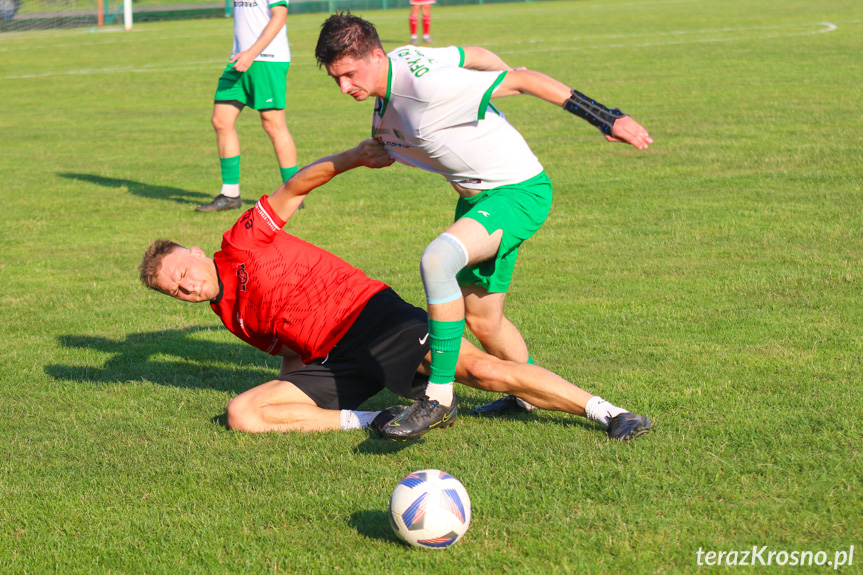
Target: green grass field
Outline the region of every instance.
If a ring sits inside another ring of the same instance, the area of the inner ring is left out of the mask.
[[[0,341],[0,571],[11,573],[687,573],[720,569],[698,565],[697,553],[767,547],[773,551],[857,551],[850,573],[863,564],[863,297],[863,116],[863,5],[853,0],[590,1],[435,8],[433,35],[439,44],[484,45],[509,61],[548,73],[639,119],[656,140],[648,152],[606,143],[593,127],[528,96],[497,102],[528,140],[555,184],[555,205],[545,227],[524,247],[507,307],[537,361],[585,388],[655,420],[655,433],[630,444],[615,444],[587,420],[549,412],[498,422],[463,416],[455,427],[412,444],[386,443],[363,432],[250,436],[225,429],[225,406],[232,396],[273,377],[278,362],[231,337],[206,305],[183,304],[140,287],[136,267],[149,240],[165,236],[212,253],[238,212],[204,215],[192,210],[218,192],[220,180],[210,117],[214,87],[230,50],[232,23],[222,20],[148,24],[127,33],[77,30],[0,36],[0,214]],[[396,165],[384,171],[356,170],[313,194],[287,230],[340,255],[422,306],[418,261],[424,246],[449,223],[455,196],[441,179]],[[289,75],[288,120],[304,163],[350,146],[368,135],[372,108],[341,95],[312,59],[322,14],[289,17],[294,62]],[[447,470],[464,482],[475,504],[472,528],[461,543],[441,553],[398,545],[385,519],[389,493],[405,473],[429,467]],[[240,116],[245,204],[279,185],[275,158],[255,113]],[[389,49],[406,41],[406,12],[369,12]],[[464,412],[493,396],[462,387],[460,397]],[[749,572],[826,572],[834,568],[776,566]],[[369,405],[380,409],[396,399],[382,394]]]

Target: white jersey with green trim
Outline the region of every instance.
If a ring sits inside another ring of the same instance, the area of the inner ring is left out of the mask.
[[[376,98],[372,132],[373,138],[385,144],[390,155],[401,163],[443,175],[449,181],[470,189],[484,190],[522,182],[541,173],[543,168],[521,135],[490,102],[491,95],[505,76],[505,72],[475,71],[461,68],[465,53],[459,48],[422,48],[404,46],[389,52],[389,78],[386,98]]]
[[[271,7],[281,5],[287,7],[287,0],[275,0],[268,4],[266,0],[233,0],[234,22],[234,39],[232,57],[252,47],[259,38],[271,19]],[[267,47],[256,57],[254,61],[281,62],[290,62],[291,58],[286,24]]]

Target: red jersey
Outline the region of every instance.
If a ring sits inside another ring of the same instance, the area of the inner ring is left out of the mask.
[[[284,345],[290,348],[306,363],[326,357],[351,326],[370,298],[387,287],[384,283],[368,278],[364,273],[333,254],[288,234],[281,229],[285,223],[271,208],[264,195],[253,208],[244,213],[233,227],[224,234],[221,249],[213,257],[219,276],[220,294],[210,305],[231,332],[248,343],[270,354],[279,355]]]

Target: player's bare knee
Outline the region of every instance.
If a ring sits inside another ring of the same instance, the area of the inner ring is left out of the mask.
[[[271,139],[280,138],[285,134],[289,134],[287,126],[283,118],[280,120],[262,117],[261,120],[264,131],[269,135]]]
[[[214,114],[211,120],[212,125],[216,132],[219,133],[229,131],[233,129],[234,125],[233,121],[230,121],[223,118],[216,114]]]
[[[256,419],[251,411],[250,404],[242,394],[231,399],[227,407],[227,423],[229,428],[233,430],[245,432],[254,432],[255,424]]]

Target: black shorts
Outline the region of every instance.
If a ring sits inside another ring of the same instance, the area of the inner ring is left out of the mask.
[[[324,409],[356,409],[366,400],[385,388],[404,398],[419,399],[424,395],[428,377],[417,374],[417,369],[429,350],[428,323],[426,311],[405,302],[390,288],[373,295],[351,327],[325,359],[315,361],[296,371],[280,374],[278,379],[291,382]]]

